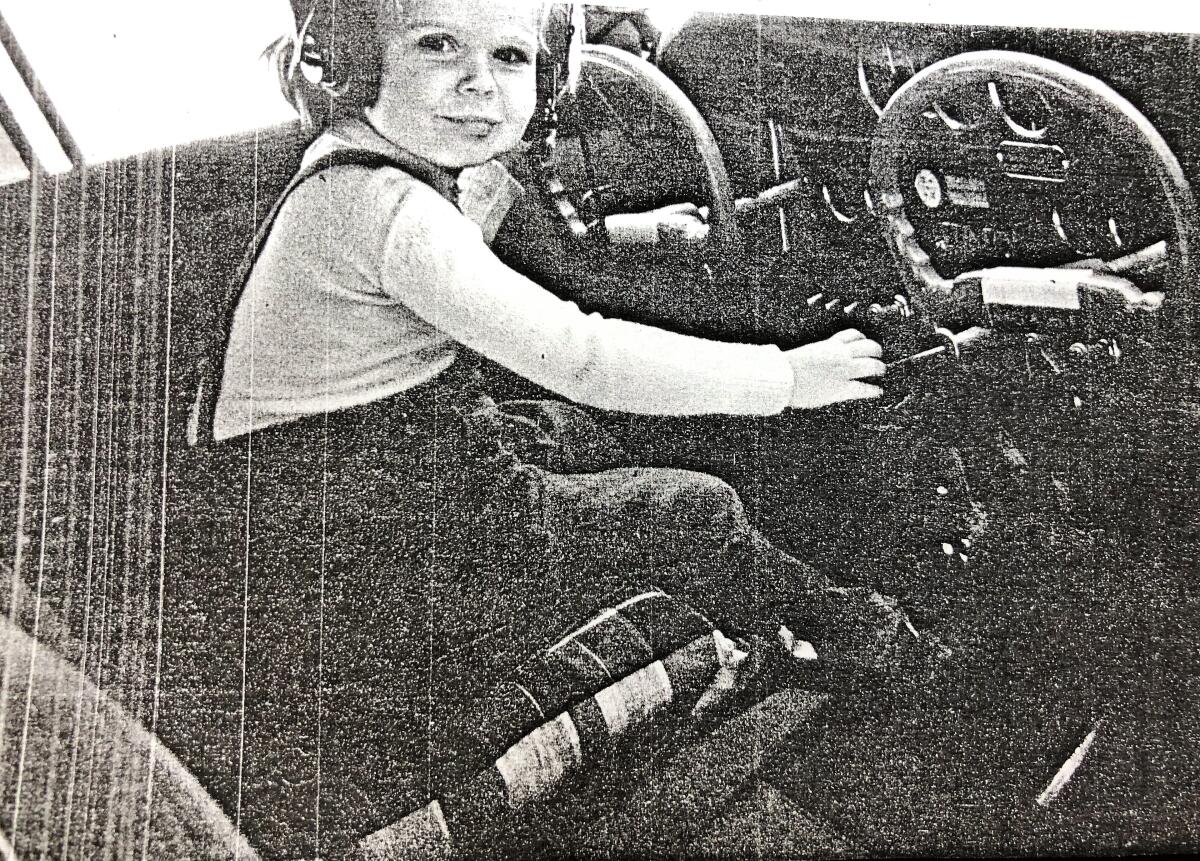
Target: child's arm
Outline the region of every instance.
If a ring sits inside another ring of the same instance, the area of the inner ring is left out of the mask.
[[[719,342],[686,336],[635,323],[587,314],[503,265],[481,241],[479,231],[431,189],[416,185],[392,213],[379,275],[382,288],[448,336],[534,382],[572,400],[597,407],[635,412],[679,415],[708,413],[773,414],[787,407],[812,407],[880,394],[879,388],[861,381],[884,373],[878,345],[853,330],[785,353],[776,347]]]

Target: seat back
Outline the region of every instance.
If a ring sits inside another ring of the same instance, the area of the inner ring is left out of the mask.
[[[187,394],[192,388],[202,334],[218,313],[254,229],[298,165],[305,142],[295,125],[143,155],[0,188],[0,277],[11,297],[0,309],[0,451],[0,516],[13,525],[0,539],[0,858],[56,856],[175,858],[256,857],[235,825],[236,804],[223,810],[154,733],[174,705],[159,685],[172,662],[171,609],[187,590],[190,571],[178,568],[171,548],[183,527],[173,474],[186,453]],[[170,719],[202,726],[210,719],[203,709]]]

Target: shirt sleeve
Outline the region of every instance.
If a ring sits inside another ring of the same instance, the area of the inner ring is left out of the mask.
[[[710,414],[773,414],[782,411],[790,401],[794,383],[791,366],[777,347],[727,343],[687,336],[636,323],[586,313],[505,266],[484,243],[479,228],[435,192],[417,183],[392,208],[379,270],[381,289],[451,338],[540,385],[574,401],[599,408],[660,415]]]

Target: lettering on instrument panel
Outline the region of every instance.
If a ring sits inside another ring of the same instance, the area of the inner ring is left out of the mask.
[[[1061,146],[1019,141],[1004,141],[1000,145],[996,155],[997,160],[1004,174],[1011,178],[1037,182],[1062,183],[1066,181],[1070,162]]]

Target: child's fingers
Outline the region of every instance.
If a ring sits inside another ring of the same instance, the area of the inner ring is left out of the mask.
[[[883,392],[882,387],[875,385],[854,380],[848,382],[842,390],[843,397],[842,400],[867,399],[875,398],[881,396]]]
[[[869,357],[878,358],[882,357],[882,347],[875,341],[865,337],[860,339],[852,341],[846,343],[846,349],[850,355],[857,357]]]
[[[665,214],[676,215],[686,215],[700,217],[701,209],[691,202],[680,202],[682,203],[673,204],[663,207],[660,211]]]
[[[676,246],[689,246],[702,244],[707,238],[709,231],[709,226],[695,215],[690,216],[685,214],[676,213],[659,223],[658,230],[660,241],[667,245]]]
[[[863,357],[859,357],[852,360],[851,369],[852,378],[857,379],[868,377],[881,377],[885,375],[886,367],[882,361],[876,358]]]
[[[883,353],[881,345],[877,342],[867,337],[857,329],[848,329],[837,333],[828,339],[827,343],[834,345],[834,349],[843,350],[844,354],[856,358],[860,357],[881,358]]]
[[[685,243],[690,244],[698,244],[702,243],[707,239],[709,232],[709,226],[702,221],[698,221],[688,220],[682,227],[682,237]]]

